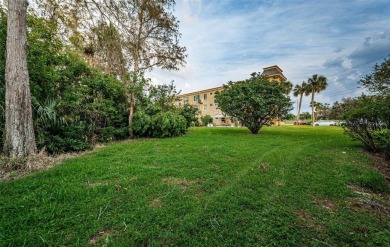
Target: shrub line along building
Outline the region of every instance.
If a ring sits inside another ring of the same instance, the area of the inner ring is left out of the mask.
[[[220,110],[215,102],[215,93],[223,90],[223,86],[217,87],[194,92],[178,95],[176,99],[176,105],[180,107],[186,104],[192,105],[198,109],[200,116],[204,116],[209,115],[213,118],[213,124],[217,126],[229,126],[233,123],[231,118],[225,114]],[[270,81],[275,81],[280,82],[288,80],[283,74],[283,70],[276,65],[264,68],[263,69],[262,75]]]

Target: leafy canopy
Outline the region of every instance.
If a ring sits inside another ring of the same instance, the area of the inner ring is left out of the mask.
[[[360,84],[361,84],[366,87],[369,91],[379,95],[388,96],[390,96],[390,59],[385,59],[385,61],[381,64],[380,65],[376,64],[373,68],[373,72],[371,74],[367,75],[362,79],[360,80]]]
[[[216,102],[222,111],[231,117],[235,117],[254,134],[257,134],[263,125],[267,125],[271,124],[271,121],[277,117],[288,113],[292,106],[292,104],[289,97],[284,94],[284,87],[276,83],[271,83],[259,73],[252,73],[250,78],[244,81],[230,82],[226,85],[223,86],[224,90],[216,94]]]

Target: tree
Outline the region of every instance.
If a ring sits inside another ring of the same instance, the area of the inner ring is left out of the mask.
[[[390,128],[390,97],[376,96],[377,95],[367,96],[364,95],[353,99],[354,107],[345,112],[344,116],[346,120],[346,124],[345,133],[353,138],[361,141],[365,145],[368,150],[373,151],[381,151],[376,142],[375,138],[373,134],[377,131],[385,130]]]
[[[206,126],[211,123],[213,122],[213,118],[209,115],[208,114],[206,115],[201,117],[201,121],[204,126]]]
[[[311,97],[312,117],[312,124],[314,127],[314,120],[315,122],[314,115],[314,107],[315,107],[314,103],[315,93],[318,93],[326,89],[327,85],[327,78],[323,76],[316,74],[315,73],[312,77],[308,79],[308,83],[307,88],[311,93]]]
[[[170,83],[172,84],[166,84],[154,86],[152,86],[149,90],[150,95],[149,96],[152,102],[158,106],[161,110],[161,111],[166,112],[172,110],[176,108],[174,104],[175,100],[175,99],[179,93],[176,91],[176,87],[174,86],[172,82]]]
[[[187,126],[185,127],[189,128],[190,127],[192,123],[196,123],[198,120],[197,116],[196,116],[198,112],[198,109],[193,106],[188,104],[184,104],[184,106],[179,110],[179,114],[183,116],[186,120],[187,122]]]
[[[307,97],[308,94],[307,85],[307,83],[303,81],[301,85],[295,85],[293,92],[293,94],[295,97],[299,96],[299,102],[297,114],[297,121],[301,120],[300,119],[300,113],[302,102],[303,97],[304,93]]]
[[[7,25],[6,60],[5,79],[6,83],[5,110],[5,125],[4,152],[7,156],[14,157],[23,157],[36,154],[36,149],[35,138],[32,114],[31,95],[29,81],[29,75],[27,65],[27,8],[28,4],[26,0],[15,0],[8,2],[8,20]]]
[[[128,90],[128,95],[130,107],[129,112],[129,135],[132,136],[132,127],[136,93],[133,89],[138,87],[137,83],[144,76],[144,72],[157,67],[169,70],[176,70],[185,64],[186,48],[179,45],[180,34],[178,21],[172,13],[175,4],[175,0],[120,0],[116,1],[108,0],[37,0],[48,16],[58,16],[59,21],[64,25],[70,34],[68,38],[79,50],[84,50],[89,59],[100,62],[103,67],[109,63],[114,66],[108,66],[112,72],[119,73],[113,70],[126,68],[129,73],[120,76],[124,85]],[[110,52],[98,52],[97,47],[110,48]],[[83,47],[87,49],[79,49]],[[119,64],[123,66],[115,66]]]
[[[333,105],[330,109],[330,111],[329,118],[332,119],[342,120],[344,118],[344,114],[348,111],[349,111],[358,106],[358,101],[354,98],[349,97],[347,98],[343,98],[341,102],[337,101],[333,103]]]
[[[175,4],[175,0],[157,0],[153,1],[145,0],[133,0],[121,5],[126,6],[127,18],[121,22],[126,24],[127,33],[129,36],[125,39],[128,45],[124,47],[131,55],[134,73],[138,76],[142,76],[145,71],[158,67],[169,70],[177,70],[179,66],[185,65],[186,52],[186,48],[179,45],[179,38],[181,35],[179,32],[179,23],[170,11],[172,10]],[[134,107],[134,93],[131,93],[130,98],[129,131],[130,137],[133,135],[132,130]]]
[[[301,119],[305,119],[306,120],[311,118],[311,114],[308,112],[303,112],[299,115],[301,115]]]
[[[378,95],[389,96],[390,94],[390,59],[385,59],[385,61],[381,64],[380,65],[376,64],[373,68],[374,71],[371,74],[367,75],[362,79],[358,82],[361,84],[369,90],[369,91]]]
[[[230,82],[223,86],[223,91],[216,93],[216,97],[215,99],[220,109],[231,117],[235,117],[249,129],[252,134],[257,134],[263,125],[271,124],[271,121],[277,117],[287,113],[291,108],[292,104],[288,96],[286,96],[282,86],[275,83],[271,83],[265,78],[261,77],[261,73],[252,73],[251,78],[244,81]]]

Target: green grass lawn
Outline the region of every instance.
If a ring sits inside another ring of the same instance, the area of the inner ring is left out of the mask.
[[[186,136],[177,138],[128,141],[110,144],[106,147],[67,161],[49,170],[37,172],[22,179],[0,182],[0,246],[86,245],[127,246],[251,246],[262,245],[289,246],[293,245],[334,246],[356,245],[367,246],[390,246],[390,229],[388,185],[384,177],[368,166],[372,161],[360,149],[357,142],[352,141],[337,127],[284,126],[280,127],[264,127],[258,135],[251,135],[245,128],[191,128]]]

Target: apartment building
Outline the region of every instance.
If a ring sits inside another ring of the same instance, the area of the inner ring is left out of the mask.
[[[197,108],[199,112],[199,116],[210,115],[213,119],[213,124],[217,126],[229,126],[233,124],[233,119],[229,116],[223,113],[218,107],[215,101],[215,93],[223,90],[223,86],[220,87],[212,88],[194,92],[178,95],[176,102],[177,106],[182,106],[186,104],[192,105]],[[282,74],[283,70],[276,65],[268,67],[264,68],[263,69],[262,75],[266,77],[270,81],[276,81],[280,82],[288,79]]]

